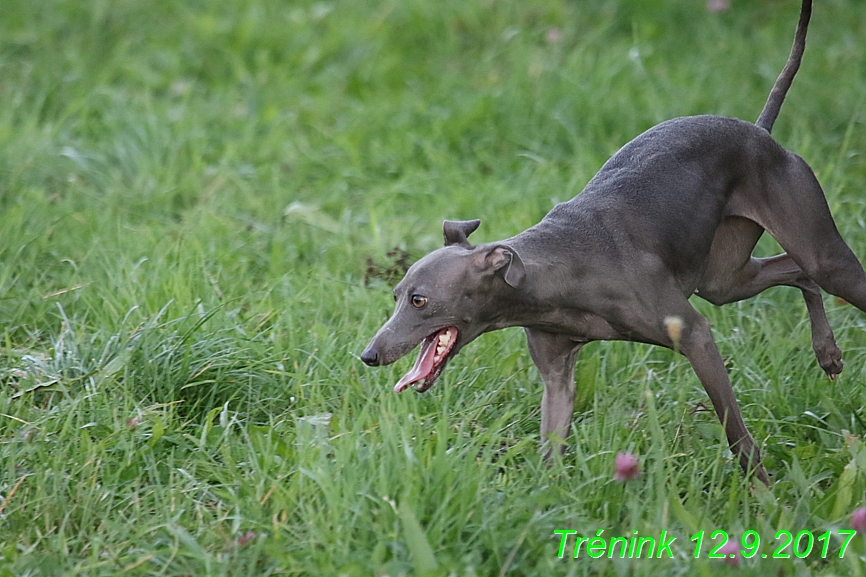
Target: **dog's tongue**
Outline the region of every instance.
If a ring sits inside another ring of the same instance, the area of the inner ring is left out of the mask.
[[[433,367],[437,341],[438,341],[438,334],[427,338],[423,341],[419,355],[412,369],[398,381],[394,389],[395,392],[400,393],[413,383],[425,378],[429,375]]]

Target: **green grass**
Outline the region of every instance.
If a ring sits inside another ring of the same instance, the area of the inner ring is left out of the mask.
[[[537,453],[541,383],[518,328],[484,336],[463,350],[429,393],[394,395],[392,385],[414,360],[369,370],[355,357],[391,311],[392,274],[366,275],[369,258],[381,269],[391,267],[395,247],[417,258],[440,245],[442,219],[482,218],[478,242],[507,237],[535,223],[557,202],[574,196],[617,147],[660,120],[707,112],[754,120],[787,56],[799,7],[795,0],[741,0],[719,15],[692,0],[533,1],[367,0],[350,2],[4,1],[0,22],[0,575],[79,575],[865,575],[866,542],[859,535],[840,560],[836,536],[826,557],[745,560],[737,570],[708,557],[711,530],[758,531],[771,557],[780,531],[847,529],[849,516],[866,498],[866,316],[829,298],[825,302],[847,365],[839,380],[829,384],[812,355],[805,306],[796,290],[782,288],[721,309],[695,302],[711,320],[744,413],[776,482],[771,492],[751,487],[738,470],[700,384],[684,359],[665,350],[622,342],[585,346],[578,365],[578,408],[567,457],[549,467]],[[817,1],[804,63],[775,128],[777,140],[808,160],[823,183],[840,231],[861,259],[866,258],[866,8],[860,0]],[[672,532],[674,560],[557,559],[557,528],[607,536]],[[643,474],[625,485],[612,481],[614,455],[628,449],[640,457]],[[689,535],[708,530],[702,557],[695,561]],[[757,250],[769,255],[778,249],[766,238]]]

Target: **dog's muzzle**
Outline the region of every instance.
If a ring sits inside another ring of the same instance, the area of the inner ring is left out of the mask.
[[[377,366],[381,364],[379,358],[378,352],[371,347],[369,347],[361,353],[360,358],[362,362],[369,366]]]

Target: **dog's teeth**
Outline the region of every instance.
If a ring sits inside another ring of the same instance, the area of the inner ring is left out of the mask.
[[[437,348],[436,353],[437,356],[440,356],[445,350],[445,346],[441,345],[440,344]]]
[[[446,333],[440,335],[438,340],[442,345],[447,344],[447,343],[450,338],[450,332],[446,332]]]

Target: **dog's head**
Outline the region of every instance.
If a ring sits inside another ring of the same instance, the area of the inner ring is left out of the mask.
[[[394,290],[396,305],[393,315],[370,342],[360,357],[368,366],[387,365],[400,359],[421,343],[420,353],[413,367],[394,387],[397,393],[411,386],[421,393],[432,386],[448,362],[464,346],[486,331],[496,328],[502,312],[500,300],[504,291],[517,289],[522,283],[525,275],[524,265],[515,251],[506,245],[498,243],[474,247],[466,239],[480,224],[479,220],[467,221],[444,221],[445,246],[427,255],[412,266]]]

